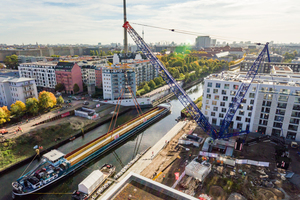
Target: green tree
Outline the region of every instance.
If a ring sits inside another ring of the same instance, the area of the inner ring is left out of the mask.
[[[80,88],[79,88],[78,84],[75,83],[73,87],[73,91],[75,95],[77,92],[79,92]]]
[[[36,115],[39,111],[39,104],[37,99],[35,98],[29,98],[26,100],[26,104],[25,102],[27,112],[33,115]]]
[[[19,117],[23,116],[25,111],[26,111],[26,107],[24,103],[21,101],[16,101],[15,103],[11,105],[11,109],[10,110],[12,115],[16,116],[14,117]]]
[[[146,83],[143,88],[146,93],[150,91],[150,88],[147,83]]]
[[[150,82],[149,80],[148,86],[152,89],[154,89],[156,85],[154,81],[152,79]]]
[[[59,96],[57,99],[57,104],[61,105],[62,104],[64,103],[64,98],[63,100],[62,96]]]
[[[10,56],[6,56],[5,60],[4,58],[4,64],[8,67],[6,68],[13,69],[17,69],[18,65],[19,65],[18,60],[18,56],[16,55],[12,55]]]
[[[159,77],[155,77],[157,78],[154,78],[154,81],[156,85],[160,85],[161,83],[161,79]]]
[[[65,90],[65,85],[62,83],[58,83],[55,87],[55,91],[56,91],[60,92]]]
[[[97,49],[95,52],[96,57],[97,56],[99,56],[99,53]]]
[[[106,54],[109,55],[113,55],[111,51],[109,49],[109,52],[108,50]]]
[[[94,50],[90,50],[90,54],[91,56],[95,56],[95,51]]]

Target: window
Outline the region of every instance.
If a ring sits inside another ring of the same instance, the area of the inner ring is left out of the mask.
[[[226,108],[222,108],[221,111],[222,112],[226,113]]]
[[[288,131],[287,134],[286,138],[288,139],[295,140],[297,132],[296,134],[296,132],[292,132]]]
[[[229,84],[225,84],[224,87],[224,89],[229,89]]]
[[[209,104],[209,100],[206,100],[206,104]]]
[[[255,92],[256,91],[256,87],[252,87],[252,91]]]
[[[235,96],[236,95],[236,91],[231,91],[230,94],[231,96]]]
[[[245,118],[245,122],[251,123],[250,122],[251,119],[250,118]]]
[[[297,131],[298,127],[299,126],[293,125],[290,124],[288,128],[288,130]]]
[[[282,123],[274,122],[273,125],[273,127],[281,128],[282,127]]]
[[[211,112],[211,116],[215,116],[215,112]]]
[[[223,96],[223,101],[228,101],[228,97],[227,96]]]
[[[255,98],[255,93],[250,93],[249,96],[249,98]]]
[[[212,82],[208,82],[208,86],[207,84],[208,87],[212,87]]]
[[[243,109],[243,104],[240,104],[238,108],[241,109]]]
[[[295,103],[300,103],[300,97],[296,97],[295,99]]]
[[[284,117],[282,116],[275,116],[274,121],[284,122],[283,121]],[[291,117],[291,119],[292,119],[292,118]]]
[[[239,115],[244,115],[244,111],[240,110],[242,111],[239,111]]]
[[[295,117],[300,117],[300,112],[292,111],[292,115],[290,116]]]
[[[287,106],[287,103],[278,103],[277,107],[280,108],[284,108],[284,110]]]
[[[259,124],[262,125],[268,126],[267,125],[268,121],[266,120],[259,120]]]
[[[222,90],[222,95],[226,95],[226,90]]]
[[[225,102],[220,102],[220,106],[224,107],[225,106]]]
[[[280,89],[280,93],[285,94],[290,94],[290,89]]]
[[[216,88],[220,88],[221,84],[220,83],[216,83]]]
[[[219,95],[215,95],[215,99],[214,97],[215,100],[219,100]]]
[[[212,101],[212,105],[217,105],[217,101]]]
[[[209,94],[208,93],[206,98],[208,99],[211,99],[211,95]]]
[[[239,87],[239,85],[233,85],[233,89],[237,90]]]
[[[242,103],[246,104],[247,100],[247,99],[244,98],[241,103]]]
[[[239,116],[237,116],[236,119],[236,121],[241,121],[241,117]]]
[[[237,123],[237,129],[241,130],[243,126],[243,124],[241,123]]]
[[[247,108],[247,110],[252,110],[253,108],[253,106],[248,105]]]
[[[218,111],[218,107],[213,107],[213,111]]]
[[[217,121],[217,119],[216,118],[212,118],[212,124],[215,125],[216,125]]]
[[[248,117],[251,117],[252,113],[253,112],[249,112],[248,115]]]
[[[215,94],[218,93],[218,89],[213,89],[213,93]]]
[[[208,110],[210,110],[210,106],[208,105],[206,105],[205,109]]]
[[[271,94],[264,94],[264,99],[271,100],[272,100],[273,95]]]
[[[205,111],[205,115],[208,115],[208,111]]]
[[[288,101],[288,97],[290,96],[284,96],[280,95],[278,99],[278,101],[288,102],[286,101]]]
[[[300,119],[299,121],[299,119],[291,118],[290,119],[290,123],[295,124],[299,124]]]
[[[293,110],[300,110],[300,105],[294,104],[293,106]]]
[[[276,109],[276,114],[279,115],[285,115],[285,110],[280,109]]]
[[[254,105],[252,104],[254,104],[254,100],[252,98],[250,101],[250,104]]]
[[[207,88],[207,93],[210,93],[210,88]]]
[[[224,114],[223,113],[219,113],[219,118],[224,118]]]

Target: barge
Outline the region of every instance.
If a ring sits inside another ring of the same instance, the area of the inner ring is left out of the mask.
[[[35,193],[65,177],[70,175],[80,169],[80,168],[119,144],[125,141],[140,131],[146,128],[166,115],[170,112],[171,105],[164,104],[150,110],[142,115],[139,116],[109,132],[97,138],[73,151],[65,155],[65,154],[57,150],[53,150],[43,155],[41,163],[35,168],[19,178],[17,181],[12,183],[13,190],[12,195],[13,198],[20,197]]]

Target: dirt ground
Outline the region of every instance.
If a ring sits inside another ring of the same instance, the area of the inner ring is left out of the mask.
[[[270,162],[270,167],[260,167],[249,165],[237,165],[234,167],[220,166],[211,157],[209,161],[213,166],[211,172],[202,184],[193,179],[189,185],[195,188],[192,189],[188,188],[183,188],[179,183],[176,189],[196,197],[203,193],[210,195],[213,199],[224,200],[228,198],[231,193],[236,192],[241,194],[247,199],[260,199],[264,200],[271,199],[299,199],[300,190],[294,185],[287,180],[281,180],[281,176],[277,170],[275,160],[275,144],[268,142],[263,142],[250,146],[245,146],[242,151],[234,151],[233,157],[241,159],[249,159],[257,161]],[[153,160],[152,163],[140,174],[146,177],[152,179],[158,174],[161,174],[154,180],[170,187],[176,182],[174,173],[179,172],[180,174],[184,171],[185,167],[189,161],[198,156],[201,146],[199,147],[186,146],[188,150],[181,148],[175,149],[179,138],[185,133],[188,133],[192,131],[196,133],[201,137],[207,137],[207,135],[198,128],[196,128],[196,124],[190,121],[169,143]],[[298,164],[298,160],[292,159],[293,164],[289,168],[296,168],[300,169]],[[217,167],[222,167],[223,171],[220,174]],[[261,178],[261,176],[268,175],[267,179]],[[258,170],[262,170],[265,174],[261,174]],[[237,172],[241,169],[243,173]],[[281,192],[281,187],[285,191]],[[175,162],[169,166],[168,166],[173,161]]]

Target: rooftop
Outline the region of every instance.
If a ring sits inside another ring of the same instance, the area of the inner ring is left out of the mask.
[[[0,82],[14,82],[16,83],[18,82],[31,81],[36,79],[30,78],[20,78],[5,76],[0,76]]]
[[[51,151],[43,155],[43,157],[47,158],[48,160],[52,162],[55,161],[60,158],[64,156],[64,155],[66,155],[61,152],[57,150],[51,150]]]

